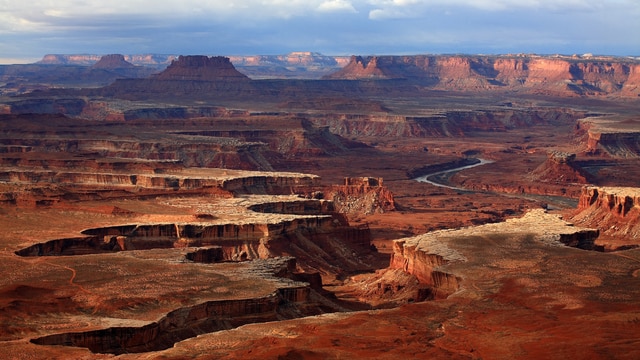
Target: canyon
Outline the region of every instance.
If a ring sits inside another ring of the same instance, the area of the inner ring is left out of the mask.
[[[639,66],[635,58],[517,55],[428,55],[337,58],[302,52],[278,56],[232,57],[213,56],[46,56],[40,64],[2,69],[4,79],[17,82],[4,86],[0,99],[0,231],[0,350],[5,358],[180,359],[282,359],[395,358],[491,359],[638,358],[640,246],[638,178],[640,174]],[[84,82],[51,85],[53,78],[67,79],[70,73],[51,70],[75,62],[73,71],[118,73],[104,84],[87,74]],[[21,80],[6,71],[25,71],[31,66],[35,76]],[[39,78],[39,67],[52,66],[47,79]]]

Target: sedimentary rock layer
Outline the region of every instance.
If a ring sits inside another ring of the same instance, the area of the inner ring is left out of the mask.
[[[598,228],[606,240],[605,245],[608,250],[622,249],[640,246],[640,189],[625,187],[607,187],[585,186],[582,191],[578,208],[571,219],[577,224]]]
[[[446,297],[457,291],[465,281],[465,271],[456,271],[456,264],[461,265],[469,260],[456,249],[460,243],[473,242],[480,238],[528,237],[550,245],[565,245],[588,250],[594,250],[594,242],[598,235],[598,231],[594,229],[582,228],[577,228],[562,220],[556,215],[547,214],[540,209],[528,213],[522,218],[510,219],[505,222],[452,230],[437,231],[411,238],[402,239],[394,241],[394,252],[391,259],[390,268],[402,270],[417,277],[422,283],[432,286],[436,291],[436,297]]]
[[[453,90],[473,91],[482,90],[517,89],[534,92],[565,95],[603,95],[612,94],[635,97],[639,95],[640,63],[629,59],[591,59],[530,56],[449,56],[416,55],[412,56],[377,56],[367,57],[353,56],[350,63],[341,70],[324,78],[329,79],[408,79],[422,82],[435,88]]]

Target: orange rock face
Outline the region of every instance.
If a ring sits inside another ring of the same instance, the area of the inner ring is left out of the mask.
[[[607,250],[611,250],[640,247],[640,195],[637,188],[613,187],[597,187],[589,186],[584,187],[579,202],[579,206],[571,218],[576,224],[598,228],[601,233],[599,243]]]
[[[508,89],[567,96],[584,95],[607,95],[638,96],[637,63],[631,60],[615,59],[605,61],[556,58],[513,56],[496,57],[492,56],[435,56],[417,55],[413,56],[352,57],[351,62],[341,70],[324,78],[331,79],[391,79],[400,78],[416,80],[420,79],[437,89],[472,91],[481,89],[497,91]]]

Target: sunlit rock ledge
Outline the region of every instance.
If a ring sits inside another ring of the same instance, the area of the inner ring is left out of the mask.
[[[423,283],[433,286],[437,292],[436,297],[444,298],[457,291],[468,272],[453,270],[451,265],[469,262],[469,257],[475,257],[474,263],[485,262],[489,260],[478,261],[477,256],[483,252],[502,253],[505,258],[507,252],[519,252],[526,248],[533,240],[544,246],[568,246],[586,250],[594,250],[594,242],[599,232],[595,229],[574,227],[572,223],[562,220],[560,215],[550,214],[542,209],[534,209],[520,218],[509,219],[505,222],[462,228],[436,231],[414,237],[396,240],[389,268],[400,269],[415,276]]]

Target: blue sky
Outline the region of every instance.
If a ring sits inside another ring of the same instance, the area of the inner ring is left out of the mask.
[[[0,0],[0,63],[34,62],[47,53],[68,54],[139,54],[143,53],[229,55],[282,54],[294,51],[315,51],[330,55],[364,55],[446,53],[501,54],[508,53],[640,55],[640,0],[242,0],[44,0]]]

